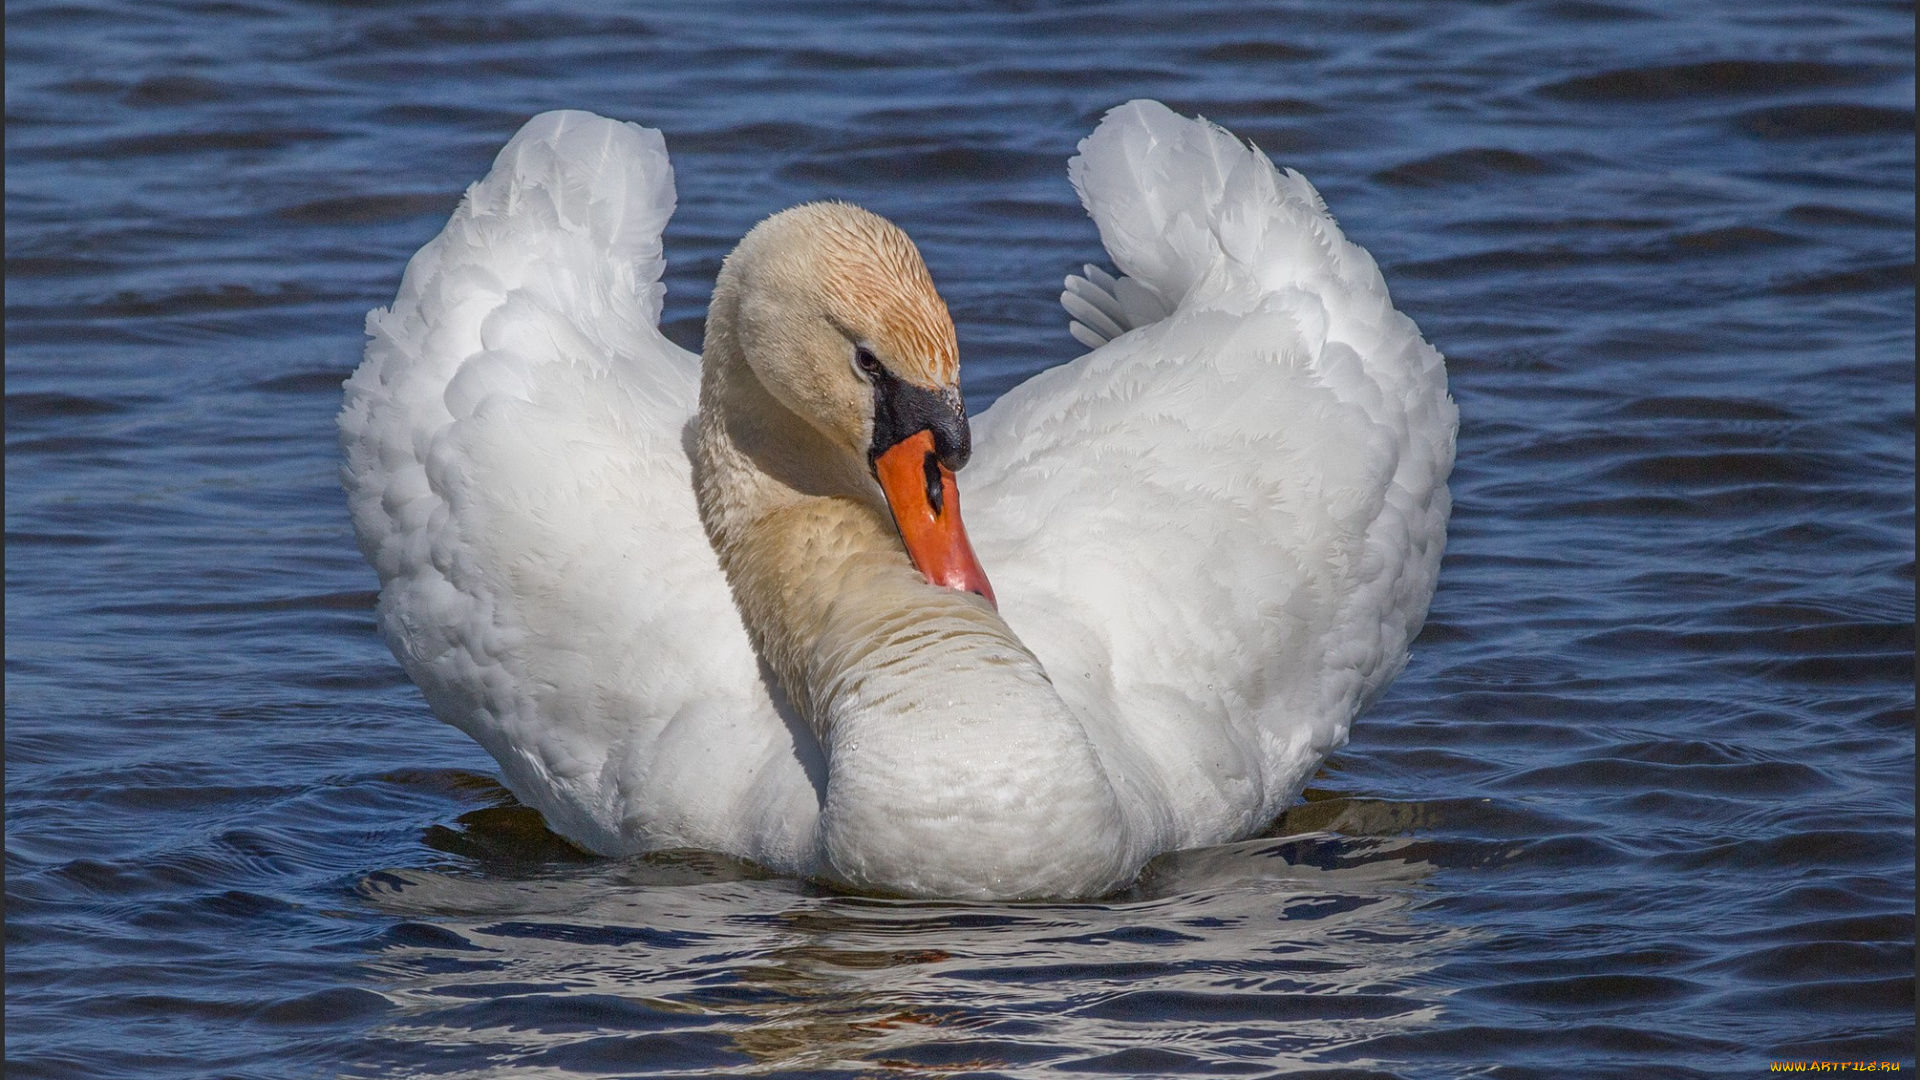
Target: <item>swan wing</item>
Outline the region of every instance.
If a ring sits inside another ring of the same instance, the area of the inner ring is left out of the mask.
[[[533,117],[500,153],[489,175],[471,188],[443,232],[412,258],[393,306],[370,313],[365,362],[348,382],[340,424],[344,480],[360,545],[382,580],[378,617],[387,642],[441,719],[471,735],[499,761],[509,788],[570,839],[607,855],[684,845],[735,852],[777,867],[805,869],[816,807],[817,752],[774,704],[696,512],[685,435],[696,408],[700,360],[660,334],[662,231],[676,203],[672,172],[659,131],[568,110]]]
[[[1344,237],[1311,184],[1209,122],[1181,117],[1156,102],[1136,101],[1112,110],[1070,164],[1070,175],[1122,277],[1089,270],[1068,281],[1063,303],[1089,353],[1011,390],[975,420],[976,456],[963,477],[969,527],[1007,617],[1075,710],[1159,847],[1187,847],[1248,833],[1285,809],[1325,754],[1344,743],[1351,720],[1398,672],[1428,609],[1444,541],[1456,417],[1441,357],[1392,303],[1373,258]]]

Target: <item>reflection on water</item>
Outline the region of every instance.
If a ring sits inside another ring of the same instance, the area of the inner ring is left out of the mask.
[[[1333,798],[1305,805],[1295,816],[1341,823],[1350,833],[1296,832],[1158,858],[1130,892],[1098,903],[1024,904],[897,901],[836,895],[705,852],[673,852],[614,862],[579,860],[522,808],[502,806],[471,813],[434,841],[482,860],[486,873],[396,869],[367,876],[358,893],[383,914],[404,920],[374,963],[371,984],[397,1007],[376,1034],[370,1068],[445,1055],[459,1076],[570,1076],[620,1067],[779,1070],[908,1069],[933,1075],[981,1070],[1010,1074],[1180,1070],[1315,1062],[1324,1053],[1432,1021],[1446,992],[1419,981],[1468,932],[1413,913],[1431,864],[1405,856],[1419,808]]]

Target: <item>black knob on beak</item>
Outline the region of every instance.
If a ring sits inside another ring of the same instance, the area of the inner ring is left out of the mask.
[[[884,369],[871,375],[874,397],[874,426],[869,452],[870,463],[898,443],[922,431],[933,434],[935,452],[941,464],[956,473],[968,462],[971,452],[971,436],[962,401],[957,390],[934,391],[901,380]]]

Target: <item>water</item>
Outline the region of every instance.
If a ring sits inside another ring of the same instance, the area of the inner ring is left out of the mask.
[[[1610,2],[993,6],[934,16],[915,6],[168,3],[42,2],[7,7],[7,1054],[10,1076],[639,1075],[727,1071],[838,1075],[1259,1074],[1752,1077],[1774,1060],[1913,1061],[1913,11],[1900,5]],[[957,319],[973,405],[1076,353],[1055,300],[1061,276],[1100,254],[1063,164],[1106,107],[1143,95],[1214,117],[1311,176],[1448,362],[1462,417],[1451,542],[1432,616],[1405,673],[1267,838],[1162,860],[1131,894],[1075,906],[891,903],[841,897],[695,852],[621,863],[582,858],[510,802],[479,749],[435,721],[374,634],[371,590],[337,486],[333,419],[368,308],[390,300],[404,264],[528,114],[580,106],[665,129],[682,199],[668,234],[668,332],[693,348],[722,254],[759,217],[805,198],[845,196],[895,218],[918,239]]]

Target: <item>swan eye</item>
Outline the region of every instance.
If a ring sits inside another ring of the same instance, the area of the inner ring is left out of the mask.
[[[857,368],[870,378],[877,378],[883,371],[882,365],[873,352],[864,346],[856,347],[854,358]]]

